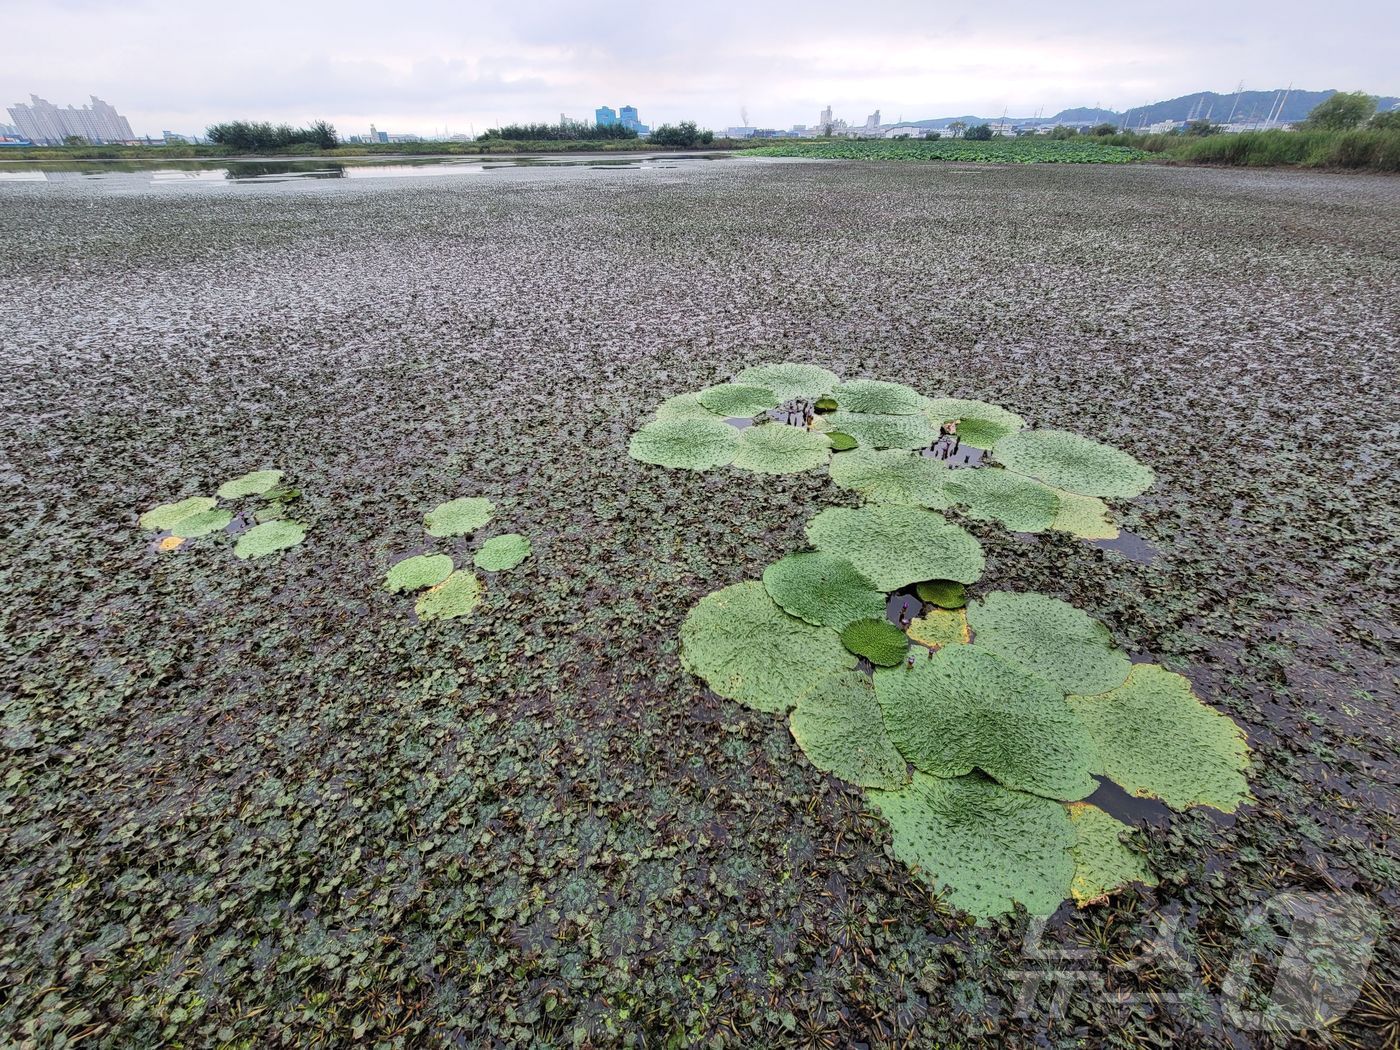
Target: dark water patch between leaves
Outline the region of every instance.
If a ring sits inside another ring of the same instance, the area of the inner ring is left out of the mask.
[[[908,628],[913,619],[921,615],[924,605],[914,592],[913,588],[906,589],[892,593],[887,600],[886,609],[886,617],[888,621],[903,630]]]
[[[1171,810],[1159,800],[1134,796],[1104,776],[1095,775],[1094,779],[1100,786],[1084,801],[1098,807],[1122,822],[1132,824],[1143,821],[1156,826],[1165,826],[1170,822]]]
[[[1122,529],[1116,538],[1094,540],[1088,541],[1091,545],[1102,549],[1116,552],[1128,560],[1142,564],[1150,564],[1155,561],[1159,553],[1158,548],[1143,537]]]
[[[944,434],[922,452],[924,456],[936,459],[946,463],[951,468],[976,468],[982,466],[986,451],[962,442],[956,434]]]

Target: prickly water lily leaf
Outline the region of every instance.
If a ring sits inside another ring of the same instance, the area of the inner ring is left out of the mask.
[[[725,465],[732,461],[738,448],[739,432],[720,419],[675,418],[655,421],[646,425],[633,434],[629,446],[629,455],[638,461],[669,467],[701,471]]]
[[[699,402],[699,393],[689,392],[673,396],[663,401],[657,408],[654,415],[656,420],[692,418],[714,421],[723,421],[721,417],[712,412]]]
[[[1084,798],[1098,787],[1091,775],[1095,759],[1094,744],[1061,693],[1048,683],[975,645],[948,645],[909,668],[875,672],[875,688],[891,738],[901,753],[920,770],[942,777],[958,777],[978,769],[1007,787],[1055,799],[1072,800]]]
[[[825,678],[802,696],[789,718],[789,726],[794,738],[815,767],[861,787],[896,789],[908,782],[907,764],[889,739],[869,678],[857,672],[842,672]]]
[[[970,516],[977,519],[998,521],[1011,531],[1037,533],[1050,528],[1058,512],[1059,502],[1053,490],[1035,479],[1010,471],[991,468],[950,471],[953,476],[947,483],[947,492],[955,502],[967,508]]]
[[[869,449],[893,449],[914,450],[929,447],[938,437],[936,428],[922,415],[861,414],[844,411],[831,413],[827,421],[833,429],[851,436],[863,447]]]
[[[142,514],[138,520],[140,528],[158,531],[170,529],[185,518],[204,512],[214,507],[217,500],[211,497],[201,497],[195,496],[175,503],[158,506]]]
[[[734,467],[767,474],[792,474],[814,469],[826,464],[830,456],[830,443],[825,435],[778,423],[748,427],[741,431],[737,450],[732,463]]]
[[[956,422],[956,435],[962,443],[981,449],[989,449],[1001,439],[1025,427],[1024,417],[998,406],[981,400],[954,398],[931,399],[924,413],[938,428],[945,423]]]
[[[475,566],[486,571],[501,571],[515,568],[533,553],[530,539],[518,534],[506,534],[488,539],[476,553],[473,560]]]
[[[474,574],[464,571],[456,571],[439,584],[423,592],[417,601],[415,611],[420,620],[457,618],[467,615],[479,604],[482,594],[481,583]]]
[[[1119,529],[1111,519],[1108,506],[1098,497],[1081,495],[1061,489],[1053,489],[1059,502],[1055,517],[1050,526],[1052,530],[1065,532],[1082,539],[1095,540],[1116,538],[1119,534]]]
[[[171,527],[172,534],[182,538],[195,538],[225,529],[232,520],[232,515],[229,511],[218,509],[210,509],[183,518]]]
[[[927,398],[909,386],[900,383],[861,379],[838,384],[831,392],[840,409],[850,413],[870,413],[886,415],[913,415],[921,412],[927,404]]]
[[[735,383],[765,387],[772,391],[780,403],[798,399],[815,400],[827,395],[841,381],[833,372],[818,366],[796,363],[774,363],[754,366],[744,369],[735,378]]]
[[[820,552],[804,552],[787,556],[765,569],[762,582],[775,603],[788,613],[810,623],[839,631],[854,620],[879,618],[884,613],[886,598],[844,558]]]
[[[975,601],[968,606],[968,620],[980,646],[1044,678],[1065,693],[1097,694],[1123,684],[1132,665],[1127,655],[1117,648],[1107,627],[1068,603],[1044,595],[1028,593],[994,592],[980,602]]]
[[[756,385],[725,383],[702,389],[697,396],[699,403],[708,410],[720,417],[753,417],[777,407],[780,401],[771,389]]]
[[[444,554],[410,556],[396,563],[386,573],[385,589],[395,593],[422,589],[440,584],[453,573],[453,558]]]
[[[907,655],[909,642],[903,631],[885,619],[861,619],[848,624],[840,633],[841,642],[849,651],[867,659],[876,666],[889,667],[902,663]]]
[[[829,508],[810,520],[805,531],[814,548],[848,559],[877,589],[892,591],[921,580],[937,578],[972,584],[981,576],[985,563],[981,546],[968,532],[932,511],[895,505],[879,504],[856,508]]]
[[[1244,771],[1248,765],[1248,750],[1241,730],[1230,718],[1203,703],[1194,694],[1188,680],[1157,665],[1135,665],[1122,686],[1099,696],[1071,696],[1068,701],[1093,738],[1097,751],[1097,769],[1134,795],[1157,798],[1178,811],[1201,804],[1232,813],[1249,797]]]
[[[1077,905],[1082,906],[1103,901],[1113,892],[1133,882],[1156,885],[1157,881],[1148,867],[1144,858],[1123,844],[1120,836],[1131,829],[1096,806],[1081,802],[1073,802],[1066,807],[1076,835],[1075,845],[1072,850],[1075,866],[1070,892]]]
[[[858,447],[858,443],[854,438],[847,434],[835,430],[827,432],[832,449],[836,451],[844,451],[854,449]]]
[[[217,491],[218,497],[229,500],[266,493],[280,482],[284,473],[280,470],[270,469],[250,472],[222,484]]]
[[[494,514],[495,506],[489,499],[478,497],[463,497],[443,503],[427,513],[424,520],[426,532],[435,537],[444,537],[470,533],[485,526]]]
[[[785,712],[830,673],[855,669],[855,657],[846,651],[835,631],[804,622],[784,612],[771,598],[761,582],[744,581],[703,597],[690,612],[680,630],[682,666],[705,681],[715,693],[760,711]]]
[[[280,551],[298,544],[305,538],[306,528],[302,523],[290,520],[277,520],[255,525],[239,536],[234,552],[237,557],[244,559],[260,557]]]
[[[910,640],[937,651],[947,645],[968,644],[971,639],[965,613],[961,610],[948,611],[936,608],[926,615],[912,620],[907,630]]]
[[[919,582],[915,588],[917,596],[920,600],[937,606],[945,610],[963,609],[966,604],[966,589],[963,584],[949,580],[928,580]]]
[[[871,501],[943,509],[952,505],[945,488],[953,472],[942,461],[897,449],[882,451],[858,449],[845,455],[833,457],[829,474],[836,485],[858,492],[864,499]]]
[[[915,771],[908,787],[895,791],[872,789],[868,796],[892,827],[894,855],[915,869],[928,882],[945,893],[951,904],[982,918],[1010,912],[1018,902],[1034,915],[1051,915],[1065,898],[1075,869],[1071,851],[1076,838],[1066,810],[1059,802],[1008,789],[976,773],[950,780]]]
[[[1008,468],[1036,478],[1052,486],[1085,495],[1115,498],[1130,498],[1139,495],[1153,483],[1154,472],[1127,453],[1108,445],[1069,432],[1056,430],[1023,430],[998,441],[993,450],[996,460]]]

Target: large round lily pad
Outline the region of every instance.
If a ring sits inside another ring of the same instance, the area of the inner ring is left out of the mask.
[[[699,403],[708,410],[720,417],[753,417],[777,407],[779,400],[772,390],[765,387],[747,384],[725,383],[702,389],[697,396]]]
[[[998,441],[993,451],[997,461],[1009,468],[1036,478],[1050,485],[1085,495],[1114,498],[1132,498],[1145,491],[1154,481],[1154,472],[1127,453],[1105,444],[1066,431],[1050,430],[1022,430]]]
[[[938,509],[950,507],[951,502],[945,488],[953,472],[940,460],[899,449],[884,451],[859,449],[832,458],[830,470],[832,481],[837,485],[857,492],[868,501],[900,504]]]
[[[463,497],[442,504],[425,514],[425,527],[430,536],[445,537],[470,533],[485,526],[491,520],[495,510],[494,504],[488,499],[479,497]]]
[[[792,617],[775,604],[761,582],[744,581],[703,597],[690,612],[680,630],[682,664],[687,670],[703,679],[715,693],[761,711],[779,712],[786,711],[830,673],[854,669],[857,660],[842,646],[836,632]]]
[[[473,573],[458,570],[449,576],[443,582],[423,592],[416,604],[415,609],[420,620],[459,618],[467,615],[480,603],[482,593],[481,583]]]
[[[980,544],[965,530],[932,511],[895,505],[877,504],[856,509],[831,507],[815,516],[805,528],[813,547],[848,559],[876,588],[889,592],[925,579],[945,579],[965,583],[975,582],[983,572],[985,561]]]
[[[886,595],[877,589],[844,558],[820,552],[804,552],[786,556],[763,571],[763,583],[773,600],[786,612],[810,623],[839,631],[854,620],[880,617],[885,610]]]
[[[802,696],[790,716],[789,725],[794,738],[815,767],[859,786],[895,789],[908,782],[907,764],[889,739],[869,678],[857,672],[842,672],[827,677]]]
[[[297,545],[306,537],[306,527],[300,522],[284,519],[257,524],[239,536],[234,552],[237,557],[244,559],[260,557]]]
[[[962,609],[954,610],[934,609],[925,615],[912,620],[906,632],[911,640],[936,651],[948,645],[968,644],[971,640],[965,613]]]
[[[722,423],[722,418],[709,410],[700,402],[698,392],[687,392],[668,398],[657,407],[654,414],[656,420],[693,418]]]
[[[1091,775],[1095,757],[1093,743],[1061,693],[1051,685],[973,644],[942,647],[928,659],[915,660],[913,667],[875,672],[875,689],[892,740],[903,755],[919,769],[940,777],[958,777],[977,769],[1011,788],[1061,800],[1082,799],[1098,787]]]
[[[670,467],[700,471],[726,465],[732,461],[738,449],[739,432],[721,419],[675,418],[653,421],[634,433],[629,444],[629,456],[642,462]]]
[[[1158,798],[1176,810],[1204,804],[1231,813],[1249,797],[1244,771],[1248,765],[1248,750],[1241,729],[1228,717],[1199,701],[1186,678],[1157,666],[1136,664],[1122,686],[1100,696],[1071,696],[1068,701],[1097,745],[1097,770],[1135,795]]]
[[[740,372],[735,378],[736,383],[755,385],[768,388],[783,403],[798,399],[814,401],[830,393],[840,380],[833,372],[819,366],[797,363],[773,363],[749,367]]]
[[[438,585],[450,576],[454,568],[452,558],[445,554],[411,556],[396,563],[386,573],[385,589],[394,593],[417,590]]]
[[[927,404],[928,399],[912,388],[904,384],[877,380],[860,379],[839,384],[830,392],[841,410],[845,412],[882,414],[887,415],[912,415],[921,412]]]
[[[142,514],[138,520],[140,528],[157,531],[170,529],[184,519],[209,510],[214,507],[217,502],[216,498],[195,496],[174,503],[158,506]]]
[[[952,422],[956,423],[956,433],[961,443],[982,449],[989,449],[1003,438],[1025,427],[1024,417],[1001,407],[981,400],[954,398],[936,398],[929,401],[924,414],[937,426]]]
[[[515,568],[533,553],[530,539],[518,534],[506,534],[488,539],[474,555],[473,562],[476,567],[488,571],[501,571]]]
[[[997,521],[1012,531],[1034,533],[1042,532],[1051,527],[1058,513],[1059,501],[1053,490],[1037,480],[1011,471],[989,468],[953,470],[946,486],[947,494],[957,503],[966,507],[970,516],[977,519]]]
[[[1064,693],[1096,694],[1121,686],[1131,667],[1130,659],[1115,644],[1106,626],[1068,603],[1044,595],[1029,593],[993,592],[980,602],[974,601],[968,606],[968,619],[978,645],[1046,679]]]
[[[1097,807],[1083,802],[1070,803],[1067,809],[1076,834],[1076,840],[1072,852],[1075,862],[1075,871],[1070,888],[1071,897],[1081,906],[1102,901],[1111,893],[1134,881],[1156,886],[1157,880],[1148,867],[1143,856],[1123,845],[1121,835],[1131,829]]]
[[[826,465],[830,456],[830,441],[825,435],[778,423],[746,427],[741,433],[738,446],[732,462],[732,466],[759,473],[780,475],[798,473]]]
[[[892,667],[903,662],[908,652],[909,640],[905,633],[885,618],[856,620],[846,626],[841,632],[841,642],[848,650],[880,667]]]
[[[250,472],[222,484],[217,491],[218,497],[229,500],[266,493],[281,481],[283,474],[282,470],[269,469]]]
[[[1082,539],[1094,540],[1115,538],[1120,534],[1117,525],[1112,521],[1108,506],[1099,497],[1087,496],[1061,489],[1053,489],[1058,501],[1058,507],[1050,528],[1054,530],[1068,533]]]
[[[203,536],[226,528],[232,522],[232,514],[226,510],[216,508],[207,510],[183,518],[170,527],[172,535],[185,539]]]
[[[826,419],[832,430],[846,434],[855,439],[861,447],[868,449],[893,449],[914,450],[929,447],[938,437],[937,429],[922,415],[863,414],[837,410]]]

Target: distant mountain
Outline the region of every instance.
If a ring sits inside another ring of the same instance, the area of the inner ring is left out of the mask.
[[[1264,121],[1286,95],[1282,110],[1274,120],[1285,123],[1303,120],[1313,108],[1336,92],[1332,90],[1309,91],[1280,89],[1231,93],[1199,92],[1131,109],[1124,112],[1092,107],[1082,107],[1063,110],[1051,117],[1005,117],[1011,123],[1039,125],[1090,125],[1106,122],[1136,128],[1164,121],[1184,121],[1194,119],[1207,119],[1214,123],[1225,123],[1232,117],[1237,122]],[[957,116],[902,122],[900,124],[933,129],[945,129],[949,124],[959,121],[968,125],[1000,122],[1002,117]],[[1387,96],[1379,99],[1379,110],[1384,111],[1400,107],[1400,98]]]

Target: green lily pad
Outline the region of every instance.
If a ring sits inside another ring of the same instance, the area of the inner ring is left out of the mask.
[[[876,380],[854,380],[835,386],[831,392],[841,411],[852,413],[871,413],[883,415],[912,415],[922,412],[929,400],[921,394],[905,384]]]
[[[836,451],[844,451],[854,449],[858,447],[858,443],[851,435],[836,431],[828,431],[827,436],[831,443],[832,449]]]
[[[234,552],[237,557],[244,559],[260,557],[277,552],[301,543],[306,536],[306,527],[302,523],[290,520],[277,520],[255,525],[240,535],[235,545]]]
[[[878,589],[889,592],[921,580],[946,579],[964,583],[974,583],[983,573],[985,561],[980,544],[965,530],[932,511],[895,505],[877,504],[855,509],[830,507],[813,518],[805,528],[809,540],[815,548],[845,558]]]
[[[474,574],[463,571],[456,571],[439,584],[423,592],[417,601],[415,610],[420,620],[458,618],[468,615],[480,602],[482,595],[481,583]]]
[[[1066,897],[1074,872],[1072,848],[1077,838],[1065,808],[1053,800],[1010,790],[977,774],[947,780],[916,771],[907,787],[894,791],[871,789],[868,796],[892,827],[894,855],[912,867],[931,885],[944,892],[952,904],[982,918],[1010,912],[1018,902],[1034,915],[1050,915]]]
[[[826,418],[832,429],[850,435],[863,447],[869,449],[893,449],[914,450],[929,447],[938,437],[937,429],[922,415],[861,414],[845,411],[836,411]]]
[[[967,508],[970,516],[980,520],[996,520],[1011,531],[1037,533],[1050,528],[1058,512],[1059,502],[1053,490],[1035,479],[1010,471],[990,468],[949,471],[953,476],[947,483],[947,494],[957,503]]]
[[[217,502],[216,498],[195,496],[175,503],[158,506],[142,514],[138,520],[140,527],[148,530],[161,531],[170,529],[181,521],[196,514],[200,514],[213,508]]]
[[[478,497],[462,497],[442,504],[427,513],[424,520],[426,531],[434,537],[445,537],[470,533],[484,527],[494,515],[495,506],[489,499]]]
[[[488,539],[476,553],[473,560],[476,567],[488,571],[501,571],[515,568],[532,554],[531,540],[519,534],[506,534]]]
[[[797,399],[816,400],[829,393],[841,381],[834,373],[822,367],[806,364],[784,362],[758,365],[744,369],[735,378],[736,383],[765,387],[772,391],[780,404]]]
[[[232,522],[232,514],[228,511],[220,509],[210,509],[182,518],[170,530],[173,535],[186,539],[203,536],[226,528]]]
[[[1134,795],[1157,798],[1178,811],[1201,804],[1231,813],[1250,797],[1244,772],[1248,765],[1248,750],[1241,729],[1228,717],[1199,701],[1186,678],[1157,666],[1135,665],[1122,686],[1102,695],[1070,697],[1068,701],[1097,745],[1097,769]]]
[[[877,666],[891,667],[903,662],[908,652],[909,640],[903,631],[885,619],[861,619],[848,624],[840,633],[841,642],[851,653],[864,657]]]
[[[843,780],[865,787],[896,789],[909,782],[907,765],[889,739],[870,681],[865,675],[855,672],[843,672],[826,677],[802,697],[788,719],[792,735],[814,766]]]
[[[1010,435],[997,443],[993,450],[996,460],[1008,468],[1039,479],[1049,485],[1085,495],[1114,498],[1130,498],[1139,495],[1153,484],[1154,472],[1127,453],[1110,446],[1069,432],[1054,430],[1024,430]]]
[[[745,384],[725,383],[702,389],[697,396],[700,404],[720,417],[753,417],[777,407],[779,400],[772,390],[765,387]]]
[[[634,459],[647,463],[676,468],[700,471],[726,465],[732,461],[738,449],[739,431],[719,419],[674,418],[655,421],[646,425],[634,433],[629,444],[629,455]]]
[[[1047,682],[974,645],[943,646],[929,659],[916,660],[912,668],[875,672],[875,688],[890,736],[901,753],[920,770],[945,778],[958,777],[977,769],[1009,788],[1056,799],[1075,800],[1089,796],[1098,786],[1091,776],[1095,758],[1094,744],[1061,693]]]
[[[689,392],[673,396],[662,402],[655,411],[654,416],[656,420],[678,419],[701,419],[717,422],[723,422],[723,418],[712,412],[701,404],[698,393]]]
[[[222,484],[217,491],[218,497],[229,500],[266,493],[280,482],[284,473],[280,470],[270,469],[250,472]]]
[[[804,552],[787,556],[765,569],[762,582],[775,603],[788,613],[810,623],[839,631],[855,620],[881,617],[887,599],[844,558],[819,552]]]
[[[981,400],[954,398],[938,398],[930,400],[924,414],[937,426],[956,421],[956,433],[961,443],[982,449],[989,449],[1003,438],[1025,427],[1024,417],[998,406]]]
[[[819,412],[828,412],[836,410],[839,407],[835,399],[829,396],[824,396],[816,400],[813,407]]]
[[[386,573],[385,589],[394,593],[412,591],[439,585],[451,575],[454,567],[452,558],[444,554],[410,556],[396,563]]]
[[[855,669],[855,657],[846,651],[835,631],[788,616],[769,596],[762,582],[744,581],[703,597],[690,612],[680,630],[682,666],[705,681],[715,693],[761,711],[783,713],[831,673]]]
[[[778,423],[746,427],[741,431],[737,450],[732,463],[734,467],[760,473],[777,475],[798,473],[826,465],[830,456],[830,442],[825,435]]]
[[[971,640],[965,613],[961,610],[951,610],[936,609],[925,615],[913,619],[906,632],[911,640],[936,651],[948,645],[968,644]]]
[[[980,602],[974,601],[968,606],[968,618],[978,645],[1044,678],[1065,693],[1097,694],[1123,684],[1132,665],[1127,655],[1117,648],[1107,627],[1070,604],[1044,595],[1028,593],[994,592]]]
[[[1066,807],[1076,834],[1076,841],[1072,853],[1075,863],[1075,870],[1069,892],[1078,906],[1101,902],[1114,892],[1135,881],[1151,886],[1158,885],[1143,856],[1122,844],[1121,835],[1131,829],[1096,806],[1076,801]]]
[[[868,501],[944,509],[952,504],[945,488],[954,472],[939,460],[898,449],[886,451],[859,449],[848,454],[833,458],[830,469],[831,480],[837,485],[857,492]]]
[[[1120,530],[1110,517],[1110,510],[1103,500],[1093,496],[1086,496],[1060,489],[1053,489],[1059,502],[1055,516],[1050,526],[1052,530],[1066,532],[1079,538],[1092,540],[1117,538]]]
[[[935,605],[945,610],[963,609],[966,604],[966,589],[963,584],[950,580],[928,580],[919,582],[915,588],[917,597],[922,601]]]

